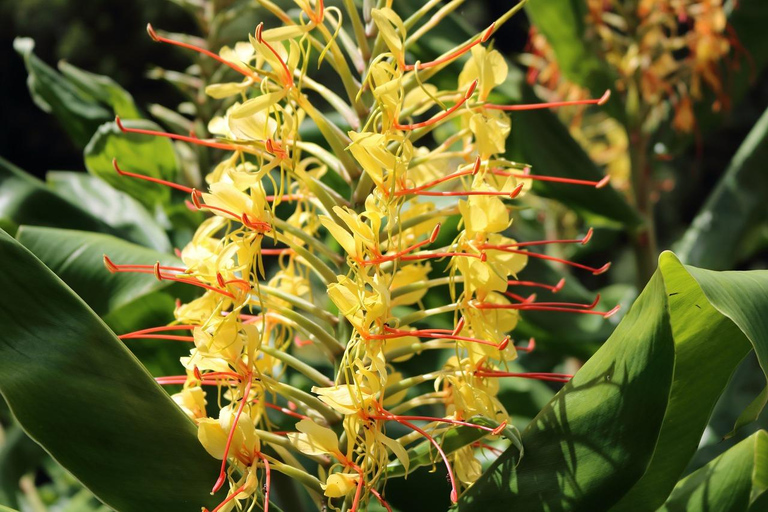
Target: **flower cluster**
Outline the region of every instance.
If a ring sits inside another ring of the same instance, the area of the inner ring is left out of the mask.
[[[204,192],[114,166],[126,178],[145,179],[189,193],[188,207],[210,214],[179,256],[184,265],[122,265],[104,257],[111,272],[138,272],[203,288],[201,297],[176,307],[174,324],[122,335],[122,339],[151,338],[189,342],[190,354],[181,360],[186,374],[159,378],[159,383],[184,385],[173,398],[197,425],[201,444],[222,466],[212,491],[229,486],[227,497],[215,510],[248,509],[256,503],[268,510],[271,470],[301,481],[324,506],[360,510],[373,498],[387,507],[383,486],[396,465],[406,474],[414,468],[408,446],[420,441],[430,445],[431,461],[441,459],[452,486],[452,501],[481,475],[476,453],[483,437],[497,438],[507,432],[509,416],[497,396],[500,377],[525,377],[565,383],[569,375],[509,372],[507,364],[534,345],[516,346],[511,337],[521,311],[541,310],[610,316],[591,305],[540,301],[514,292],[526,286],[558,290],[563,286],[519,280],[529,258],[556,259],[529,248],[550,243],[587,243],[592,231],[582,239],[520,242],[504,235],[514,220],[510,213],[536,180],[562,181],[600,188],[608,181],[588,182],[533,175],[528,167],[503,158],[511,121],[507,111],[544,107],[489,103],[492,90],[507,79],[507,64],[490,40],[496,28],[520,8],[516,6],[481,33],[430,62],[410,62],[409,47],[446,13],[441,11],[414,32],[435,1],[405,20],[388,6],[347,11],[349,25],[342,24],[342,11],[319,0],[296,0],[299,16],[264,3],[284,25],[268,30],[260,24],[247,40],[213,53],[148,31],[155,40],[203,52],[238,74],[239,80],[208,85],[206,93],[231,105],[207,127],[216,140],[121,127],[124,131],[172,138],[225,151],[225,156],[207,177]],[[448,350],[452,355],[441,368],[405,377],[399,367],[405,361],[427,350]],[[440,441],[456,427],[479,432],[460,449],[446,452]],[[422,302],[430,287],[448,287],[450,300],[440,307],[426,308]],[[339,88],[327,86],[309,76],[308,70],[319,64],[338,75]],[[449,66],[461,66],[457,82],[441,87],[427,81]],[[437,418],[412,414],[423,405],[440,406],[445,413]],[[291,430],[281,432],[275,413],[299,420]],[[319,144],[303,137],[306,125],[316,127],[323,139]],[[427,328],[434,318],[451,318],[449,328]],[[442,222],[452,219],[458,226],[450,237],[441,231]],[[598,275],[609,267],[593,268],[558,259]],[[320,359],[336,373],[330,377],[318,369]],[[218,415],[209,417],[210,402],[217,403]],[[418,385],[431,382],[435,387],[425,392]],[[603,103],[607,97],[582,103]]]

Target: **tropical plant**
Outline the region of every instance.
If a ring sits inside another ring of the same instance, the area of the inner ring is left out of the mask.
[[[760,314],[768,307],[768,271],[716,272],[685,265],[671,252],[661,254],[656,272],[618,323],[634,294],[631,285],[606,287],[607,308],[569,272],[603,277],[611,263],[591,264],[617,223],[635,235],[649,229],[648,213],[628,203],[549,109],[575,106],[617,112],[606,86],[592,97],[542,103],[494,45],[494,36],[526,3],[516,4],[476,35],[453,12],[463,3],[429,0],[419,7],[394,2],[328,5],[321,0],[296,0],[291,6],[260,0],[262,22],[243,40],[218,47],[251,5],[235,2],[181,2],[199,23],[202,37],[163,33],[147,26],[153,40],[188,51],[198,60],[187,72],[155,70],[188,97],[178,112],[154,105],[149,111],[169,132],[152,122],[116,82],[63,63],[56,72],[35,56],[31,39],[15,41],[29,72],[29,88],[38,105],[53,114],[83,151],[87,173],[54,172],[42,183],[0,159],[0,290],[0,326],[0,390],[14,419],[0,453],[0,503],[38,509],[46,498],[74,510],[366,510],[499,510],[514,506],[524,510],[761,510],[768,498],[766,435],[760,430],[684,478],[719,398],[742,360],[752,352],[768,370],[768,327]],[[726,175],[742,179],[754,172],[768,127],[763,116]],[[700,221],[681,243],[690,258],[710,234]],[[739,417],[737,428],[757,418],[768,398],[765,390]],[[552,14],[535,1],[528,4],[534,21],[545,34]],[[27,472],[42,466],[54,485],[37,489]],[[705,208],[718,216],[730,191],[718,189]],[[736,237],[762,218],[757,206]],[[592,74],[580,86],[595,89]]]

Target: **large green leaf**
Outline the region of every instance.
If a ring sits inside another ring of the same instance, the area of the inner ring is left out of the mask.
[[[33,54],[34,40],[27,38],[16,38],[14,42],[14,48],[24,59],[28,74],[27,84],[34,102],[44,111],[54,115],[75,144],[79,147],[84,147],[88,142],[98,126],[113,117],[112,112],[100,105],[96,99],[77,87]]]
[[[768,175],[765,171],[765,163],[768,159],[768,111],[767,109],[740,147],[726,171],[676,248],[678,254],[682,261],[693,265],[716,269],[725,269],[734,267],[738,262],[746,235],[752,230],[764,227],[768,212]]]
[[[84,150],[85,166],[90,173],[102,179],[116,189],[121,190],[153,209],[157,203],[167,203],[170,197],[170,188],[139,179],[124,177],[117,173],[113,165],[113,159],[116,159],[120,167],[127,171],[169,181],[176,180],[177,160],[171,142],[168,138],[121,132],[115,122],[108,122],[100,126]],[[127,120],[122,122],[126,127],[153,130],[161,129],[154,123],[143,120]]]
[[[156,510],[185,512],[215,505],[222,497],[208,494],[220,463],[208,456],[197,440],[194,426],[130,353],[83,302],[34,256],[8,235],[0,232],[0,267],[9,271],[0,272],[0,323],[5,331],[0,344],[0,391],[26,432],[109,506],[122,512]]]
[[[662,505],[693,455],[717,399],[740,361],[754,345],[759,355],[768,349],[768,323],[757,314],[768,306],[768,272],[722,273],[684,267],[671,252],[661,255],[658,271],[611,337],[522,433],[526,456],[519,460],[514,450],[507,451],[461,500],[459,510],[474,511],[502,501],[520,510],[616,510],[653,510]]]
[[[88,72],[64,61],[58,62],[58,68],[61,74],[80,89],[86,92],[99,101],[111,107],[115,114],[125,119],[133,119],[141,117],[132,97],[129,93],[109,77]]]
[[[46,179],[49,187],[65,198],[77,203],[81,207],[113,228],[126,239],[162,252],[171,252],[171,245],[165,232],[143,205],[126,194],[114,189],[99,178],[80,172],[57,172],[48,172]]]
[[[48,189],[42,182],[0,157],[0,219],[5,219],[17,225],[24,224],[72,228],[91,231],[110,232],[111,228],[107,224]]]
[[[159,260],[163,265],[180,266],[182,261],[172,255],[158,252],[108,235],[78,231],[27,226],[21,226],[16,238],[71,288],[100,316],[106,315],[171,285],[171,281],[159,281],[151,275],[128,273],[110,273],[102,261],[106,254],[117,264],[153,264]]]
[[[758,431],[713,460],[678,483],[667,501],[660,510],[674,512],[710,510],[720,512],[741,512],[749,510],[756,512],[764,510],[768,502],[766,491],[768,487],[768,432]]]

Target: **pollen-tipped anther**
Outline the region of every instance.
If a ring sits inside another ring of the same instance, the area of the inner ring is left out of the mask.
[[[154,29],[151,24],[152,23],[148,23],[146,28],[147,32],[153,41],[158,42],[160,42],[160,40]]]
[[[597,105],[603,106],[610,98],[611,96],[611,90],[607,89],[600,99],[598,100]]]
[[[110,273],[114,273],[118,271],[117,267],[105,253],[103,256],[103,261],[106,267],[109,271]]]
[[[592,227],[590,227],[587,233],[583,238],[581,242],[581,245],[585,245],[588,243],[592,236],[594,231]]]
[[[604,187],[609,183],[611,179],[611,175],[606,175],[605,177],[598,181],[596,185],[595,186],[596,190]]]
[[[599,275],[604,273],[610,268],[611,264],[611,262],[606,263],[606,264],[599,268],[594,271],[593,270],[593,275]]]
[[[429,242],[430,244],[434,243],[437,239],[440,232],[441,226],[439,222],[434,228],[429,238]]]

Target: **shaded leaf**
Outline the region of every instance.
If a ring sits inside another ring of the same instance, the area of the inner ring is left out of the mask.
[[[171,246],[166,233],[142,204],[126,194],[116,190],[97,177],[83,173],[58,171],[48,173],[46,179],[48,186],[63,197],[75,203],[113,228],[126,239],[162,252],[171,252]]]
[[[7,226],[9,221],[18,226],[24,224],[70,228],[102,232],[110,232],[111,228],[106,224],[81,208],[71,203],[47,188],[42,182],[0,157],[0,218],[4,219]]]
[[[71,288],[100,316],[116,311],[157,291],[167,288],[174,283],[167,281],[159,281],[151,275],[132,273],[110,273],[103,263],[103,255],[108,255],[118,264],[153,264],[159,260],[163,265],[178,266],[182,264],[178,258],[133,244],[108,235],[70,230],[23,226],[19,230],[17,239]]]
[[[767,109],[742,144],[722,177],[680,242],[675,247],[682,261],[689,264],[715,269],[725,269],[734,267],[738,263],[743,243],[749,231],[762,228],[768,215],[768,175],[765,171],[765,162],[768,158],[768,111]]]
[[[613,510],[652,510],[663,504],[693,455],[716,402],[737,365],[754,345],[758,354],[768,348],[768,325],[754,314],[768,306],[768,272],[721,273],[685,267],[669,252],[660,257],[659,270],[610,338],[526,428],[522,437],[527,455],[518,462],[514,449],[506,451],[460,501],[460,511],[482,510],[502,500],[519,510],[604,510],[614,505]],[[728,290],[740,288],[740,298],[727,293],[730,309],[722,310],[711,289],[725,285]]]
[[[4,444],[0,445],[0,511],[2,511],[2,504],[18,507],[19,503],[16,495],[20,492],[19,481],[23,475],[35,469],[45,455],[44,451],[26,435],[19,425],[13,424],[5,432]]]
[[[109,506],[123,512],[151,510],[178,511],[198,510],[202,506],[212,507],[223,498],[208,494],[220,464],[208,455],[198,442],[194,425],[89,308],[46,267],[11,237],[0,232],[0,263],[5,269],[12,264],[16,271],[0,273],[0,319],[5,335],[0,342],[0,390],[22,427],[60,463]],[[31,320],[30,314],[42,308],[46,311]]]
[[[98,127],[103,123],[113,117],[112,113],[98,103],[94,97],[84,92],[33,54],[34,40],[27,38],[15,38],[14,43],[14,48],[24,59],[28,74],[27,82],[30,93],[36,105],[44,111],[55,116],[69,136],[78,147],[84,147]]]
[[[141,117],[132,97],[126,90],[109,77],[88,72],[64,61],[59,61],[58,68],[63,76],[83,91],[85,91],[97,100],[111,107],[115,115],[125,119],[132,119]]]
[[[660,511],[676,512],[709,510],[721,512],[740,512],[750,510],[764,510],[766,491],[768,487],[768,432],[758,431],[713,460],[678,483],[669,498]],[[761,504],[758,509],[757,503]]]
[[[168,203],[170,196],[170,188],[135,178],[123,177],[116,172],[113,166],[113,158],[117,160],[122,169],[155,178],[170,181],[176,179],[177,161],[171,142],[165,138],[139,134],[123,133],[114,122],[107,122],[100,126],[84,150],[85,165],[89,173],[102,179],[114,188],[125,192],[151,209],[158,203]],[[127,127],[154,130],[160,130],[156,124],[146,120],[127,120],[122,123]]]

